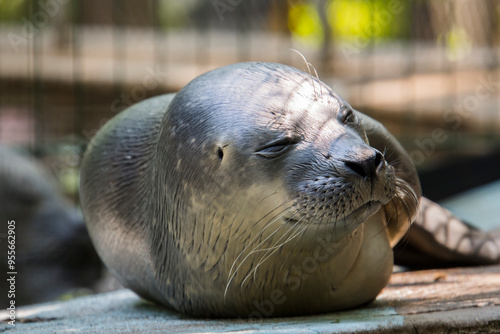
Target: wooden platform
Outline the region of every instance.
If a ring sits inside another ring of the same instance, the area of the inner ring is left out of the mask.
[[[129,290],[121,290],[105,294],[77,298],[66,302],[55,302],[23,307],[16,310],[16,327],[7,324],[7,311],[0,311],[0,332],[51,333],[81,332],[86,333],[135,333],[139,332],[156,333],[212,333],[216,332],[239,333],[377,333],[500,333],[500,266],[398,273],[394,274],[390,283],[372,304],[353,310],[316,316],[254,320],[241,319],[235,320],[212,320],[194,319],[160,308],[142,300]]]

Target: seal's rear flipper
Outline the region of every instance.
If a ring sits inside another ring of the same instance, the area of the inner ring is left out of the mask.
[[[489,233],[479,230],[455,217],[451,212],[426,198],[422,196],[417,217],[406,235],[394,249],[395,264],[412,268],[433,268],[472,265],[483,265],[500,263],[500,233]]]

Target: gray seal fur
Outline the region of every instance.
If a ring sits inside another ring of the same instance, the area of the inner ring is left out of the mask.
[[[193,80],[177,94],[159,96],[134,105],[107,123],[92,140],[85,155],[81,171],[81,200],[89,233],[100,256],[120,282],[144,297],[190,315],[216,317],[303,315],[351,308],[373,300],[388,281],[393,266],[392,248],[405,233],[417,212],[420,195],[420,185],[415,169],[404,149],[380,123],[354,110],[328,86],[307,74],[288,66],[269,63],[240,63],[216,69]]]

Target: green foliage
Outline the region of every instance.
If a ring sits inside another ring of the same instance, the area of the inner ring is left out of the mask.
[[[377,40],[399,38],[406,36],[409,28],[409,2],[393,0],[330,0],[327,5],[327,12],[328,22],[332,30],[333,35],[341,39],[356,39],[360,38],[365,39]]]
[[[26,10],[27,2],[26,0],[0,0],[0,23],[20,21],[24,15]]]
[[[288,15],[288,27],[294,39],[314,45],[322,44],[325,34],[318,10],[325,10],[328,25],[334,39],[346,41],[376,41],[407,37],[409,29],[410,3],[397,0],[329,0],[324,8],[317,8],[313,2],[305,1],[296,3],[291,6]]]
[[[300,3],[298,4],[292,5],[288,13],[288,27],[291,32],[294,39],[300,40],[303,43],[307,43],[316,46],[323,42],[324,36],[324,32],[321,23],[320,18],[315,6],[309,3]]]
[[[190,20],[190,16],[200,5],[200,1],[196,0],[185,0],[181,1],[173,0],[159,0],[158,3],[158,13],[157,13],[160,26],[165,29],[172,28],[179,28],[184,27],[189,24]]]

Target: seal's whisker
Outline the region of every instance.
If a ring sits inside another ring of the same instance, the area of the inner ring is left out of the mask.
[[[310,75],[312,76],[312,75],[309,64],[310,64],[307,60],[305,56],[299,51],[293,48],[290,48],[290,50],[295,52],[302,58],[308,69]]]
[[[257,246],[253,248],[247,256],[242,262],[243,263],[247,257],[253,254],[260,252],[266,251],[266,253],[262,256],[265,257],[268,252],[272,247],[270,248],[258,249],[263,243],[275,235],[279,230],[285,226],[285,224],[283,224],[264,240],[260,242]],[[248,271],[247,275],[240,285],[242,287],[243,284],[246,279],[251,275],[255,268],[254,268],[249,272]],[[289,230],[284,233],[284,235],[285,235],[293,229],[291,227]],[[256,266],[257,267],[260,265],[260,261]],[[281,240],[282,236],[278,241]]]
[[[231,275],[233,269],[235,265],[239,258],[243,255],[245,251],[257,238],[262,232],[272,224],[272,222],[270,223],[266,223],[266,224],[262,230],[254,236],[254,237],[240,253],[233,263],[233,264],[230,270],[228,280]],[[265,218],[280,207],[279,205],[278,207],[272,210],[256,222],[252,227],[252,228],[255,226]],[[273,220],[277,217],[281,217],[279,216],[284,212],[286,212],[287,208],[286,208],[271,218],[271,220]],[[287,203],[283,203],[284,206]]]
[[[315,74],[318,81],[318,82],[320,81],[318,73],[316,69],[312,64],[308,62],[308,63],[313,69]],[[319,84],[320,90],[320,94],[323,95],[322,86],[320,82]]]
[[[284,243],[278,244],[276,244],[268,248],[262,250],[266,250],[266,252],[259,261],[257,265],[251,270],[241,284],[243,285],[244,283],[252,274],[253,272],[254,277],[254,281],[256,281],[256,274],[258,267],[274,254],[275,252],[279,250],[280,247],[287,243],[288,239],[283,242]],[[288,234],[292,229],[292,228],[287,231],[284,235]]]
[[[395,158],[397,159],[393,159],[391,162],[391,165],[395,167],[397,171],[398,168],[396,167],[401,164],[401,160],[399,158]],[[389,159],[391,158],[389,157],[388,157]]]
[[[394,154],[397,154],[397,152],[392,151],[389,151],[389,147],[387,146],[385,146],[383,155],[386,160],[389,160],[393,158]],[[390,164],[394,165],[399,163],[400,161],[400,159],[398,158],[396,158],[390,162],[392,163]]]
[[[316,87],[315,87],[313,78],[312,73],[310,68],[310,64],[307,60],[305,56],[299,51],[295,49],[291,48],[290,50],[295,52],[300,55],[307,67],[311,80],[311,84],[313,88],[315,97],[318,97],[318,95],[316,91]]]
[[[319,234],[320,236],[319,230],[320,228],[323,224],[324,219],[327,219],[327,215],[325,213],[320,219],[319,217],[319,222],[313,225],[316,225],[316,230],[314,234],[314,240],[318,240]],[[334,229],[335,231],[337,219],[335,219],[334,223],[333,221],[334,227]],[[298,240],[298,238],[296,241],[297,244]],[[327,223],[328,225],[328,222]],[[288,255],[287,256],[288,258]]]
[[[314,71],[315,75],[315,77],[316,77],[318,81],[320,81],[318,73],[314,66],[309,62],[307,62],[308,66],[312,67]]]
[[[288,232],[292,231],[295,226],[296,225],[303,219],[301,218],[293,224],[287,232],[276,241],[279,242]],[[283,224],[280,228],[276,230],[258,245],[257,247],[259,246],[268,239],[278,232],[278,230],[287,225],[285,224]],[[255,248],[251,251],[249,255],[252,253],[254,253],[268,250],[274,247],[272,245],[272,247],[265,249],[267,248],[262,249],[258,249],[258,250]],[[295,214],[291,217],[293,218],[295,215]]]
[[[407,215],[410,221],[410,223],[416,218],[417,210],[412,214],[412,207],[418,207],[419,203],[418,195],[416,194],[414,190],[407,182],[397,176],[395,180],[396,184],[395,195],[402,202]],[[407,202],[410,201],[410,203]]]
[[[293,228],[301,222],[302,218],[299,221],[295,222],[291,228],[281,237],[276,241],[275,245],[272,246],[266,249],[261,250],[267,250],[256,266],[253,268],[242,282],[241,285],[243,285],[246,280],[253,274],[254,276],[254,280],[257,280],[255,275],[259,266],[263,263],[268,259],[277,251],[284,245],[292,240],[302,233],[307,229],[309,225],[305,224],[304,228],[295,233],[288,237],[285,241],[280,244],[277,243],[291,231],[293,231]]]
[[[285,207],[285,208],[277,214],[271,218],[270,222],[266,223],[266,224],[243,249],[233,263],[230,270],[228,278],[228,282],[225,289],[224,296],[226,296],[229,286],[231,282],[234,278],[239,269],[248,257],[252,254],[256,247],[258,247],[264,242],[278,231],[284,225],[280,225],[280,227],[269,236],[262,241],[247,254],[233,272],[234,267],[240,258],[259,236],[262,236],[263,232],[269,227],[281,218],[292,206]],[[279,208],[284,206],[291,202],[291,200],[280,205],[276,208],[272,210],[262,218],[258,221],[261,221],[272,212],[276,211]]]
[[[295,246],[300,239],[301,238],[297,238],[287,254],[287,255],[282,262],[282,264],[280,268],[280,270],[282,270],[284,265],[288,259],[291,254],[292,250],[296,247]],[[302,209],[296,213],[299,213],[304,210]],[[306,218],[303,217],[298,221],[302,221],[301,220]],[[318,227],[319,229],[319,224]]]
[[[408,203],[402,199],[399,200],[403,203],[405,212],[408,219],[408,225],[411,225],[415,219],[416,215],[416,213],[414,213],[412,214],[411,206]]]
[[[395,213],[395,219],[397,223],[400,218],[400,209],[403,209],[404,213],[408,221],[408,228],[415,219],[418,211],[412,212],[412,208],[417,207],[418,209],[419,201],[418,196],[410,185],[404,180],[396,176],[395,181],[396,188],[394,197],[391,200],[391,204],[393,205]],[[392,218],[388,217],[386,223],[387,227],[391,222]]]
[[[266,200],[270,197],[277,194],[280,189],[284,188],[284,185],[281,185],[277,187],[275,191],[267,196],[263,197],[263,199],[258,202],[260,204]],[[291,199],[290,201],[292,201]]]
[[[388,147],[386,146],[385,145],[383,152],[382,150],[382,155],[384,158],[385,159],[387,158],[386,155],[388,151]]]
[[[248,255],[259,252],[268,250],[268,247],[267,249],[265,248],[257,249],[258,246],[260,246],[266,241],[276,234],[282,227],[287,226],[284,224],[282,225],[270,235],[265,239],[259,243],[259,245],[252,250]],[[286,233],[287,233],[293,228],[290,228]],[[283,236],[278,240],[279,241]],[[294,225],[296,224],[295,222]]]
[[[309,224],[304,224],[304,227],[296,232],[290,236],[283,242],[281,244],[277,244],[269,248],[269,250],[270,250],[274,249],[275,251],[297,237],[298,236],[304,233],[310,226]],[[301,223],[302,217],[301,219],[294,224],[294,225],[289,231],[293,229],[294,227],[300,223]],[[297,238],[296,241],[298,240]]]
[[[394,196],[390,201],[394,208],[395,214],[396,215],[395,220],[398,221],[399,221],[399,214],[398,205],[396,204],[395,197],[397,196]],[[394,218],[389,215],[386,220],[385,226],[388,227],[390,227],[389,226],[393,219]],[[398,199],[399,201],[399,198]]]
[[[277,246],[278,242],[285,237],[288,233],[293,231],[295,227],[296,226],[300,223],[301,223],[304,218],[305,217],[302,217],[294,223],[293,224],[289,229],[289,230],[282,235],[275,243],[274,245],[266,249],[262,249],[259,251],[262,251],[267,250],[267,251],[280,247],[285,244],[289,241],[288,239],[280,245]],[[295,215],[295,214],[291,217],[293,218]]]
[[[231,267],[229,275],[231,275],[232,270],[238,260],[249,246],[269,227],[276,221],[280,218],[281,218],[284,213],[291,208],[291,206],[284,209],[271,218],[269,222],[262,228],[246,246],[235,260],[233,263],[232,267]],[[251,227],[253,228],[254,227],[261,221],[271,213],[276,210],[282,206],[286,205],[289,202],[286,202],[276,208],[272,210],[262,218],[255,224]]]

